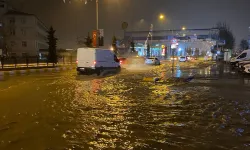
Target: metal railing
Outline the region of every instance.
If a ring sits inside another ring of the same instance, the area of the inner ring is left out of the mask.
[[[71,65],[75,64],[76,60],[76,58],[72,56],[64,56],[58,57],[58,59],[57,63],[50,63],[47,58],[42,58],[38,57],[34,56],[36,57],[0,57],[0,69],[9,69],[13,68],[17,69],[26,68],[47,67],[51,67],[61,65]]]

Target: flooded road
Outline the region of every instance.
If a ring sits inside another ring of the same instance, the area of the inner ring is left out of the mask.
[[[152,71],[139,72],[125,71],[117,75],[106,77],[85,77],[87,76],[76,77],[75,71],[60,73],[11,77],[0,82],[0,150],[77,150],[88,149],[92,150],[101,149],[183,149],[187,150],[200,149],[250,149],[250,130],[249,126],[250,116],[250,102],[249,104],[250,87],[247,81],[249,76],[242,76],[222,65],[216,65],[206,68],[186,68],[178,67],[173,76],[185,78],[194,74],[194,78],[190,83],[173,80],[167,80],[170,76],[169,68],[157,67]],[[164,75],[167,81],[160,83],[147,82],[143,81],[143,77],[153,75]]]

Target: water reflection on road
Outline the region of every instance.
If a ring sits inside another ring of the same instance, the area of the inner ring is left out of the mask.
[[[173,83],[155,84],[151,82],[143,82],[144,73],[140,73],[122,72],[121,74],[108,77],[76,77],[74,72],[68,72],[60,74],[49,74],[42,77],[21,77],[16,79],[4,81],[3,85],[8,86],[7,90],[1,91],[0,100],[0,113],[2,117],[0,119],[0,149],[16,150],[17,149],[34,149],[38,150],[51,149],[156,149],[228,149],[232,148],[239,149],[247,149],[250,143],[248,136],[250,132],[248,128],[250,119],[249,112],[249,90],[248,86],[244,86],[239,82],[241,78],[234,79],[225,72],[223,78],[217,71],[216,66],[204,69],[181,69],[176,72],[176,76],[184,77],[192,74],[198,77],[191,83],[181,83],[177,86]],[[209,80],[209,82],[202,82],[212,78],[217,80]],[[16,81],[16,86],[9,86]],[[236,80],[238,82],[228,82]],[[236,91],[233,87],[237,87]],[[11,95],[8,93],[16,93]]]

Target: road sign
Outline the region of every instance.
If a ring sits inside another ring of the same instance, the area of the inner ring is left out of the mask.
[[[104,37],[104,29],[99,29],[99,33],[100,37]]]
[[[178,40],[174,38],[171,40],[172,45],[173,44],[177,44],[178,42]]]

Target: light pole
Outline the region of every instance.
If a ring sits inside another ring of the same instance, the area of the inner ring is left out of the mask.
[[[96,30],[99,30],[99,0],[96,0]],[[87,4],[88,0],[85,0],[85,4]]]
[[[99,30],[99,0],[96,0],[96,29]]]
[[[99,13],[99,0],[96,0],[96,29],[98,30],[99,29],[99,14],[98,13]],[[85,0],[85,4],[87,4],[88,0]],[[64,3],[66,3],[66,0],[63,0]],[[69,0],[69,2],[71,4],[71,0]],[[80,1],[80,0],[79,1]],[[81,0],[82,1],[82,0]]]

